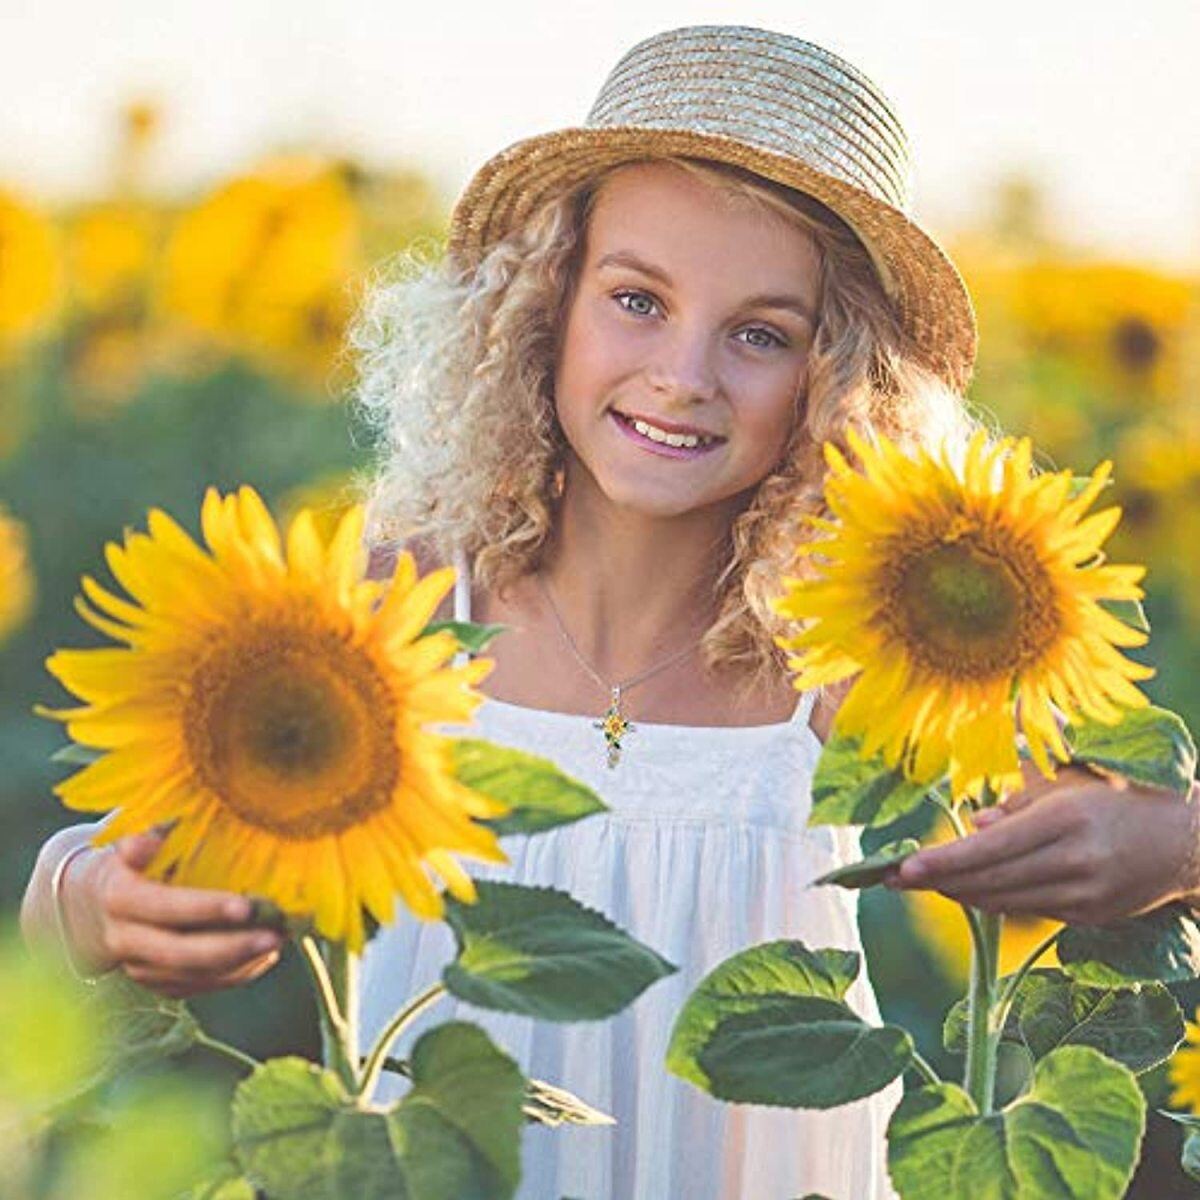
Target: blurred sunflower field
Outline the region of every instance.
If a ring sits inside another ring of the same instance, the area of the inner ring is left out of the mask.
[[[283,519],[305,504],[333,522],[371,466],[369,451],[344,401],[353,370],[343,351],[343,332],[374,266],[415,243],[436,247],[443,235],[450,205],[417,169],[378,169],[330,154],[275,154],[186,198],[151,194],[143,184],[147,159],[166,132],[155,108],[138,102],[122,113],[107,193],[53,206],[24,191],[19,179],[0,180],[0,752],[0,906],[13,915],[43,839],[75,818],[54,803],[49,786],[66,772],[48,761],[59,737],[31,712],[34,702],[63,703],[41,664],[54,648],[87,641],[71,605],[81,574],[107,579],[102,547],[155,506],[177,515],[198,512],[205,487],[253,486]],[[1036,189],[1024,183],[999,189],[995,211],[948,243],[977,304],[982,346],[971,401],[985,421],[1035,440],[1046,466],[1088,470],[1104,457],[1115,461],[1113,497],[1125,514],[1111,545],[1115,561],[1147,562],[1153,698],[1200,726],[1200,277],[1139,263],[1082,257],[1035,219]],[[876,888],[863,894],[862,918],[870,965],[886,1016],[916,1031],[927,1058],[941,1057],[940,1017],[962,990],[965,936],[958,907],[932,894],[903,895]],[[286,959],[280,968],[235,995],[204,998],[195,1005],[209,1029],[262,1055],[320,1053],[299,965]],[[1131,1196],[1200,1196],[1178,1169],[1178,1134],[1155,1116]],[[1049,923],[1011,923],[1009,955],[1041,939]],[[1165,1068],[1145,1082],[1153,1105],[1167,1106],[1170,1085]],[[1179,999],[1190,1012],[1200,999],[1183,988]]]

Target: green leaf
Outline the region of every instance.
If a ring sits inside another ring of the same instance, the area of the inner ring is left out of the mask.
[[[898,841],[886,844],[862,860],[835,869],[814,880],[813,886],[835,884],[849,889],[869,887],[879,883],[891,868],[917,851],[920,847],[919,840],[912,838],[905,838]]]
[[[275,1058],[238,1086],[233,1101],[233,1135],[236,1155],[248,1179],[275,1200],[420,1200],[502,1200],[513,1195],[520,1175],[521,1101],[525,1082],[512,1060],[493,1045],[481,1028],[465,1022],[448,1022],[423,1035],[412,1050],[413,1088],[396,1104],[384,1110],[357,1107],[333,1074],[298,1058]]]
[[[1065,734],[1073,759],[1122,777],[1133,783],[1169,790],[1183,797],[1189,794],[1196,770],[1197,754],[1195,743],[1186,725],[1176,713],[1153,706],[1126,711],[1117,725],[1106,725],[1089,719],[1066,727]]]
[[[257,1200],[258,1192],[235,1164],[225,1163],[194,1185],[182,1196],[176,1200]]]
[[[815,997],[761,996],[753,1009],[720,1016],[695,1060],[712,1095],[728,1101],[800,1108],[834,1108],[879,1091],[903,1073],[912,1060],[914,1045],[907,1031],[897,1026],[870,1027],[844,1002]]]
[[[1097,987],[1125,987],[1138,982],[1183,982],[1200,976],[1200,932],[1195,915],[1184,904],[1172,903],[1138,916],[1103,926],[1066,926],[1060,935],[1057,945],[1058,956],[1064,972],[1077,982]]]
[[[1064,1044],[1088,1045],[1140,1074],[1167,1060],[1184,1036],[1182,1012],[1166,987],[1158,983],[1135,984],[1118,990],[1081,985],[1056,968],[1036,968],[1023,978],[1009,1012],[1002,1037],[1023,1044],[1037,1060]],[[963,1053],[966,1047],[966,1001],[960,999],[949,1012],[943,1030],[946,1050]]]
[[[1200,1133],[1190,1133],[1185,1137],[1181,1151],[1181,1168],[1192,1179],[1200,1180]]]
[[[88,765],[103,757],[106,752],[102,750],[73,743],[71,743],[51,753],[49,761],[74,765]]]
[[[1072,476],[1069,484],[1068,495],[1069,498],[1075,498],[1087,489],[1092,484],[1092,476]],[[1113,481],[1109,479],[1104,482],[1103,487],[1107,488],[1113,486]]]
[[[1120,1200],[1134,1171],[1145,1122],[1145,1104],[1131,1071],[1087,1046],[1065,1046],[1037,1062],[1030,1088],[999,1112],[983,1117],[964,1090],[952,1083],[920,1088],[907,1093],[893,1114],[888,1129],[888,1165],[893,1184],[904,1200],[1028,1200],[1053,1197],[1057,1200]]]
[[[1113,616],[1127,625],[1144,633],[1151,633],[1151,627],[1142,605],[1138,600],[1123,600],[1103,599],[1098,601],[1099,605]]]
[[[1184,1036],[1182,1011],[1166,987],[1159,983],[1148,983],[1118,990],[1084,987],[1059,971],[1038,971],[1023,997],[1018,1014],[1022,1038],[1035,1058],[1040,1059],[1064,1043],[1088,1045],[1138,1073],[1167,1060]]]
[[[871,827],[886,825],[917,808],[927,795],[929,787],[908,781],[899,769],[888,767],[880,755],[865,760],[861,755],[862,739],[840,735],[835,730],[825,742],[816,767],[812,784],[812,808],[808,825],[860,825]]]
[[[200,1028],[194,1016],[183,1001],[169,999],[133,983],[122,972],[110,972],[98,981],[93,994],[105,1073],[117,1073],[161,1058],[174,1057],[189,1051],[196,1043]]]
[[[444,630],[450,632],[455,636],[463,650],[473,654],[483,651],[494,638],[506,630],[506,626],[499,624],[483,624],[460,621],[449,620],[432,622],[420,633],[422,637]]]
[[[556,1127],[563,1124],[582,1125],[616,1125],[615,1118],[587,1104],[571,1092],[537,1079],[528,1079],[526,1083],[525,1098],[523,1110],[527,1121]]]
[[[861,960],[855,952],[833,949],[810,950],[799,941],[779,940],[751,947],[729,958],[704,977],[677,1014],[666,1057],[668,1070],[723,1099],[758,1097],[754,1102],[829,1107],[878,1089],[902,1072],[911,1058],[912,1044],[906,1032],[895,1027],[870,1028],[842,1000],[858,973]]]
[[[560,890],[484,880],[477,881],[478,901],[469,905],[447,896],[446,918],[458,942],[458,957],[444,969],[442,978],[450,993],[482,1007],[558,1021],[594,1020],[608,1017],[623,1009],[653,983],[679,969],[599,914]]]
[[[482,821],[500,836],[537,833],[553,827],[573,822],[598,812],[607,811],[607,807],[595,792],[565,773],[549,759],[477,739],[461,738],[454,741],[455,774],[461,783],[492,798],[510,805],[512,810],[504,816]]]

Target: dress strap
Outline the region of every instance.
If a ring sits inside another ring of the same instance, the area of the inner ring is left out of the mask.
[[[465,550],[456,546],[453,551],[452,561],[456,574],[454,589],[454,620],[468,622],[471,618],[471,589],[470,566]]]
[[[453,597],[453,616],[456,621],[470,622],[471,618],[471,576],[470,565],[465,550],[457,545],[452,552],[452,564],[456,572]],[[453,665],[458,666],[466,664],[470,657],[468,651],[462,650],[454,656]]]
[[[807,725],[819,694],[819,689],[813,688],[801,693],[790,721],[792,725],[802,726]]]

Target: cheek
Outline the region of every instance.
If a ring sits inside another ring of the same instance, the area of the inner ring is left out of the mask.
[[[804,384],[803,373],[798,377],[793,370],[782,385],[777,383],[758,397],[757,402],[747,402],[743,408],[740,421],[747,445],[757,463],[765,464],[768,469],[776,464],[782,456],[802,408],[796,397],[801,394]]]

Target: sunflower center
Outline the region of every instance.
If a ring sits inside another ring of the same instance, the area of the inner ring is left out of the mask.
[[[973,680],[1013,674],[1037,659],[1053,644],[1061,624],[1052,582],[1035,549],[1005,530],[958,519],[949,529],[908,538],[895,547],[883,571],[883,601],[879,614],[891,634],[901,639],[911,657],[930,672],[956,680]]]
[[[332,631],[299,624],[250,628],[214,647],[192,674],[185,714],[186,739],[193,766],[203,783],[227,808],[250,825],[285,837],[305,839],[338,833],[389,805],[401,767],[395,737],[395,701],[369,656]]]

